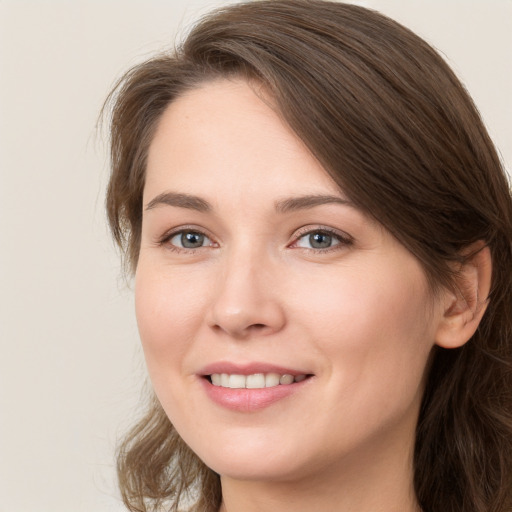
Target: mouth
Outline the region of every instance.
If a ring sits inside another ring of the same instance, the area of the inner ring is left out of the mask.
[[[310,374],[301,374],[295,375],[287,373],[279,373],[272,372],[268,373],[257,373],[246,375],[243,374],[213,373],[203,377],[214,386],[232,389],[258,389],[271,388],[279,386],[287,386],[296,383],[300,383],[313,376]]]
[[[309,383],[316,376],[306,371],[288,367],[279,366],[263,362],[237,363],[225,361],[219,361],[203,368],[198,374],[199,379],[206,394],[215,404],[223,408],[238,412],[255,412],[300,393],[309,388]]]

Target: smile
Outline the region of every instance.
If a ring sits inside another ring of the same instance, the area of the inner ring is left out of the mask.
[[[315,375],[306,371],[282,367],[266,363],[255,362],[246,364],[237,364],[225,361],[211,364],[204,368],[198,374],[204,391],[211,401],[222,408],[238,412],[255,412],[268,407],[308,388]]]
[[[298,375],[271,373],[257,373],[248,375],[219,373],[214,373],[209,376],[210,382],[215,386],[233,389],[258,389],[274,387],[282,385],[289,385],[295,383],[301,382],[307,378],[305,374]]]

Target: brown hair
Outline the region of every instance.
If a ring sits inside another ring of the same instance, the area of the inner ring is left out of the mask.
[[[430,46],[412,32],[384,16],[357,6],[318,0],[265,0],[229,6],[204,18],[174,53],[157,57],[135,67],[123,77],[110,98],[113,105],[111,126],[112,172],[107,195],[108,216],[114,237],[124,251],[132,270],[136,268],[140,239],[146,153],[159,119],[168,104],[185,91],[214,78],[236,76],[261,82],[272,96],[283,119],[303,141],[352,201],[386,227],[422,264],[434,290],[442,286],[454,286],[453,262],[464,262],[465,247],[483,240],[492,253],[493,275],[489,306],[474,337],[460,349],[434,349],[417,429],[414,463],[415,490],[423,512],[503,512],[512,510],[512,275],[511,271],[512,205],[509,188],[496,151],[467,92],[440,56]],[[221,498],[219,478],[185,446],[155,398],[148,412],[119,447],[118,470],[123,499],[131,511],[155,510],[166,502],[172,511],[185,501],[195,499],[195,510],[217,511]]]

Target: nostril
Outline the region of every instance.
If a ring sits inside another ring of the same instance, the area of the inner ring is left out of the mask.
[[[269,328],[266,324],[260,323],[256,323],[251,325],[246,329],[246,334],[249,335],[250,333],[255,334],[265,334],[265,333]]]

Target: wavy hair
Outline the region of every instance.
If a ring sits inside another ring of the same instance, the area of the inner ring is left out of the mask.
[[[113,236],[121,248],[131,271],[136,268],[140,241],[143,193],[147,152],[160,116],[172,101],[189,89],[220,77],[238,77],[264,84],[282,117],[354,203],[381,223],[420,261],[433,288],[455,286],[454,262],[465,263],[466,248],[481,240],[490,248],[493,266],[492,285],[487,311],[474,337],[460,349],[434,348],[417,427],[414,460],[414,481],[417,498],[424,512],[506,512],[512,510],[512,204],[508,182],[495,149],[470,97],[444,60],[424,40],[389,18],[362,7],[321,0],[263,0],[234,5],[214,12],[200,21],[177,50],[151,59],[126,72],[111,94],[111,176],[107,194],[107,212]],[[217,512],[221,499],[220,480],[182,441],[155,398],[146,415],[126,437],[118,452],[118,475],[124,501],[132,512],[145,512],[165,508],[174,511],[187,504],[202,512]]]

